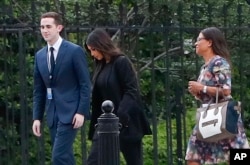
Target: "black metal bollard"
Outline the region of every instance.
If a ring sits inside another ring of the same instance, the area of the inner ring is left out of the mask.
[[[116,115],[112,113],[114,109],[113,101],[107,100],[102,103],[102,111],[104,112],[98,119],[97,130],[97,134],[99,137],[99,151],[98,165],[118,165],[120,164],[119,143],[119,119]]]

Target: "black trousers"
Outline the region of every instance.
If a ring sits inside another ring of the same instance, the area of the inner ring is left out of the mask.
[[[143,165],[142,152],[142,140],[141,140],[134,142],[127,141],[123,140],[120,138],[119,143],[120,141],[120,150],[122,153],[126,161],[127,165]],[[87,160],[87,165],[98,165],[98,149],[99,151],[98,144],[98,137],[96,133],[95,132],[92,142],[91,150]]]

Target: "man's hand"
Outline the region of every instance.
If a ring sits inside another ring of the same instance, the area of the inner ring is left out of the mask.
[[[33,133],[35,136],[40,137],[41,136],[41,132],[40,127],[41,129],[41,124],[40,120],[34,120],[33,122],[33,126],[32,127]]]
[[[73,119],[72,124],[74,125],[73,128],[76,129],[82,127],[84,122],[84,116],[80,114],[75,114],[75,115]]]

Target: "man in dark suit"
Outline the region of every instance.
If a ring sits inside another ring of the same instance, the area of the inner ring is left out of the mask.
[[[61,15],[52,11],[41,15],[40,27],[41,33],[44,39],[47,42],[47,46],[38,51],[35,56],[34,73],[33,109],[33,125],[32,127],[34,135],[41,137],[41,122],[45,111],[46,111],[47,123],[50,131],[52,142],[52,159],[53,165],[75,165],[75,161],[73,153],[73,144],[77,131],[83,124],[85,119],[89,118],[90,90],[90,83],[91,85],[85,53],[81,47],[61,38],[60,33],[63,28]]]

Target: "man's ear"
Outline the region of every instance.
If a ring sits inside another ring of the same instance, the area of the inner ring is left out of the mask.
[[[58,32],[61,32],[63,29],[64,28],[63,25],[59,25],[57,26]]]

